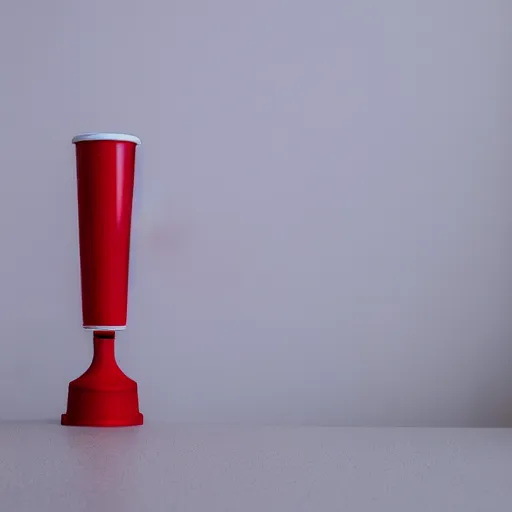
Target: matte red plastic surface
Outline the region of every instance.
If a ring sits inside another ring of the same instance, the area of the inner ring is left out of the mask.
[[[83,326],[125,326],[127,318],[129,255],[136,144],[132,142],[122,141],[98,140],[76,142],[77,179],[82,303]]]
[[[137,383],[125,375],[116,363],[114,347],[115,341],[115,333],[111,331],[94,332],[94,354],[92,362],[88,370],[81,376],[69,384],[67,412],[62,415],[61,421],[62,425],[75,426],[110,427],[143,425],[143,416],[139,411]]]

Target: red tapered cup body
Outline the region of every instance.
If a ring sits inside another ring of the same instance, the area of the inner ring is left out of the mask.
[[[136,137],[122,134],[85,134],[72,139],[76,146],[79,234],[83,327],[92,330],[121,330],[126,327],[127,319],[130,242],[136,147],[140,142]]]

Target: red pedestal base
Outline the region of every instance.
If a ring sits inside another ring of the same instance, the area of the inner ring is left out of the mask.
[[[69,384],[67,411],[61,418],[61,424],[70,426],[115,427],[143,425],[143,415],[139,412],[137,383],[125,375],[116,364],[114,346],[115,342],[115,332],[94,332],[94,356],[90,367],[83,375]]]

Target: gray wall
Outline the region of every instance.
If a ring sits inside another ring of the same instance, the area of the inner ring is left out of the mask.
[[[128,131],[142,137],[129,329],[119,335],[119,360],[127,373],[139,381],[142,410],[148,420],[339,424],[512,425],[512,229],[511,70],[510,63],[512,4],[504,0],[309,0],[174,0],[40,1],[4,2],[0,15],[0,232],[2,240],[0,258],[0,419],[57,418],[64,411],[68,382],[88,367],[91,351],[90,335],[81,331],[73,134],[83,131]]]

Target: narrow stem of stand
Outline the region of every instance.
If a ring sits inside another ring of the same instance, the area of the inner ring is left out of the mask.
[[[115,331],[95,331],[93,341],[93,359],[91,365],[93,367],[117,366],[115,355]]]

